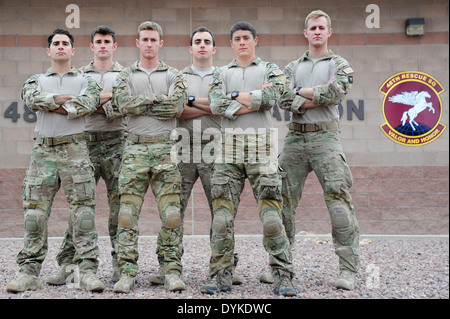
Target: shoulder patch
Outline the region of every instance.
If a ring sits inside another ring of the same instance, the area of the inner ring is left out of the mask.
[[[352,70],[352,66],[351,68],[350,66],[346,68],[341,71],[345,73],[344,74],[348,75],[349,74],[354,73],[353,68]]]
[[[283,71],[279,69],[276,69],[271,72],[276,76],[284,75]]]

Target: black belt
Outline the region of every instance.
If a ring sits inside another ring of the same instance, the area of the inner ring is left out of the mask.
[[[87,141],[92,142],[100,141],[104,140],[109,139],[120,137],[123,135],[123,131],[119,130],[119,131],[99,132],[85,132]]]
[[[77,142],[85,139],[85,135],[84,133],[80,133],[80,134],[69,135],[65,136],[53,137],[44,137],[39,135],[35,138],[38,143],[41,144],[52,147],[54,146],[71,143]]]
[[[156,143],[170,141],[170,135],[168,134],[159,135],[153,136],[141,135],[133,134],[129,134],[128,139],[135,143]]]
[[[313,132],[324,131],[333,129],[337,129],[339,128],[339,124],[336,120],[332,122],[328,122],[312,124],[302,124],[291,122],[289,125],[289,129],[290,129],[304,133],[309,132]]]

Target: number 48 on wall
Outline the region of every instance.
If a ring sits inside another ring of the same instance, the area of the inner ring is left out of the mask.
[[[20,117],[20,115],[18,111],[18,102],[12,102],[9,106],[4,112],[4,118],[10,118],[13,122],[17,122],[17,121]],[[35,113],[29,109],[25,104],[24,106],[24,112],[23,117],[26,122],[35,122],[37,118],[36,113]]]

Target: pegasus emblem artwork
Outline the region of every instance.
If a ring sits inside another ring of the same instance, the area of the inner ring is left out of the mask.
[[[429,143],[439,138],[447,127],[440,122],[443,114],[443,104],[439,95],[444,92],[444,88],[435,78],[428,74],[416,71],[409,71],[395,74],[386,80],[380,88],[379,91],[385,95],[383,102],[383,114],[385,121],[381,128],[388,138],[397,143],[408,146],[420,146]]]
[[[389,98],[389,101],[396,103],[399,103],[412,106],[409,110],[404,112],[401,119],[402,123],[404,127],[409,116],[409,123],[412,129],[415,131],[418,124],[415,120],[415,118],[428,107],[429,111],[435,113],[435,110],[432,105],[432,102],[427,102],[426,98],[431,98],[431,95],[426,91],[420,91],[422,92],[414,91],[410,92],[403,92],[402,94],[398,94]]]

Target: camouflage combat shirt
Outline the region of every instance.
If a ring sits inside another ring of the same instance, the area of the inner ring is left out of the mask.
[[[22,98],[30,109],[37,113],[37,120],[35,128],[35,132],[44,137],[55,137],[83,133],[85,126],[84,116],[94,112],[99,104],[101,88],[94,79],[81,73],[72,67],[69,72],[62,74],[54,73],[50,67],[44,74],[36,74],[30,77],[24,84],[22,92]],[[65,116],[51,111],[60,108],[54,101],[54,96],[68,94],[76,96],[71,100],[67,101],[61,105],[69,114]]]
[[[113,112],[111,100],[100,106],[105,110],[105,114],[94,113],[85,117],[86,125],[85,130],[92,132],[100,132],[124,130],[126,127],[126,117],[122,114],[118,112]],[[99,70],[95,69],[92,62],[78,70],[88,75],[97,81],[102,88],[102,93],[107,93],[112,92],[112,87],[118,75],[124,68],[124,67],[117,62],[114,62],[113,68],[106,70]]]
[[[231,61],[228,65],[216,69],[210,86],[209,97],[211,109],[213,113],[222,117],[222,132],[227,128],[241,128],[245,131],[248,127],[256,130],[259,128],[273,128],[272,111],[284,89],[285,77],[283,73],[278,66],[270,62],[265,62],[257,57],[249,66],[243,67],[238,64],[236,60]],[[243,105],[238,102],[227,97],[232,91],[249,92],[253,95],[250,108],[258,111],[250,113],[236,116],[235,112]],[[271,82],[272,85],[262,89],[262,86],[267,82]]]
[[[303,56],[287,65],[284,71],[286,75],[286,88],[280,100],[280,108],[293,112],[291,121],[297,123],[303,124],[308,123],[317,123],[335,121],[339,120],[339,113],[338,106],[349,91],[353,82],[353,70],[346,60],[329,50],[328,54],[321,57],[312,59],[307,51]],[[324,107],[318,107],[306,109],[299,109],[307,99],[301,96],[295,94],[293,90],[299,86],[314,89],[313,103],[318,104]]]
[[[185,106],[187,98],[185,79],[180,71],[160,61],[157,67],[149,73],[140,66],[139,60],[130,67],[124,69],[118,76],[113,86],[113,107],[118,109],[120,112],[129,116],[128,127],[128,131],[133,134],[154,136],[168,133],[170,134],[176,127],[176,118],[180,116]],[[168,95],[168,100],[164,97]]]

